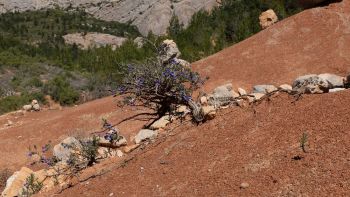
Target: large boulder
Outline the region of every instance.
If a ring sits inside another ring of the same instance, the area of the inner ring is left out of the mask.
[[[65,139],[60,143],[54,146],[53,151],[53,155],[60,160],[64,162],[67,162],[72,154],[73,153],[80,150],[82,146],[80,142],[76,138],[72,137],[69,137]]]
[[[176,43],[172,40],[168,40],[168,39],[162,42],[158,50],[158,56],[161,61],[165,63],[166,63],[175,58],[178,58],[181,54],[181,53],[178,48]]]
[[[157,131],[147,129],[144,129],[140,130],[138,134],[135,136],[134,140],[136,144],[138,144],[145,140],[149,139],[153,139],[157,137],[158,133]]]
[[[299,77],[294,81],[292,86],[294,91],[297,91],[301,93],[307,93],[312,94],[323,93],[328,92],[328,91],[331,87],[329,83],[325,80],[316,75],[312,74],[311,75],[307,75]]]
[[[20,192],[21,193],[27,178],[28,177],[32,174],[33,174],[33,171],[31,169],[24,167],[22,167],[21,170],[16,172],[9,178],[8,179],[6,183],[6,186],[1,195],[3,197],[9,197],[20,196]]]
[[[261,28],[264,29],[268,28],[269,27],[275,23],[278,22],[278,17],[275,12],[271,9],[268,10],[260,14],[262,15],[259,16],[260,24]]]

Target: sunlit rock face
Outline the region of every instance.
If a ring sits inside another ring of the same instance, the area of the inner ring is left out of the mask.
[[[0,0],[0,13],[11,12],[17,11],[21,12],[29,10],[36,10],[59,7],[64,9],[69,8],[77,8],[82,9],[100,19],[110,21],[116,21],[125,23],[129,22],[138,27],[140,32],[144,35],[147,35],[150,31],[157,35],[166,34],[170,19],[174,14],[178,16],[180,22],[186,26],[190,21],[192,15],[202,9],[209,10],[218,5],[217,0],[131,0],[133,1],[127,0]]]

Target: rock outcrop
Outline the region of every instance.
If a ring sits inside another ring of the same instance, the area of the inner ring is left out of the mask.
[[[122,45],[127,39],[128,38],[118,37],[113,35],[100,33],[90,32],[92,33],[87,33],[86,35],[79,33],[68,34],[64,36],[63,37],[65,41],[65,43],[71,45],[75,44],[80,48],[84,50],[86,50],[90,48],[98,48],[107,46],[111,46],[113,50],[114,50]]]
[[[85,10],[88,13],[100,19],[110,21],[116,21],[124,23],[131,21],[133,25],[137,26],[141,33],[146,36],[151,31],[157,35],[165,34],[170,23],[169,22],[174,13],[179,19],[180,23],[182,23],[186,26],[190,22],[192,15],[202,9],[209,10],[219,4],[214,0],[183,0],[179,1],[169,0],[94,0],[0,0],[0,13],[11,12],[16,12],[14,11],[23,12],[29,10],[36,10],[59,7],[64,9],[71,8],[77,8]]]
[[[271,9],[268,10],[264,12],[259,16],[260,24],[261,28],[264,29],[268,28],[269,27],[278,21],[278,18],[275,12]]]

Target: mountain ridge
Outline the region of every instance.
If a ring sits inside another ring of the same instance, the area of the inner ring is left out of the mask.
[[[186,26],[188,25],[191,19],[192,15],[202,9],[209,10],[218,5],[217,0],[180,0],[176,1],[172,0],[136,0],[132,1],[118,0],[80,0],[76,1],[68,0],[0,0],[0,13],[13,12],[20,12],[38,10],[58,7],[64,9],[76,8],[81,9],[99,19],[110,21],[115,21],[125,23],[131,22],[131,24],[137,26],[140,32],[145,36],[150,32],[151,32],[157,35],[165,35],[168,27],[169,27],[171,18],[175,15],[179,18],[180,23],[182,23]]]

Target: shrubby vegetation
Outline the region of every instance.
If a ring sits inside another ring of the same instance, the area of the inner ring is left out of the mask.
[[[270,8],[274,9],[280,20],[301,11],[296,2],[292,0],[251,0],[247,1],[237,0],[223,0],[221,6],[212,10],[211,12],[201,11],[194,15],[188,28],[184,29],[177,18],[178,17],[173,17],[171,21],[171,25],[168,31],[170,37],[174,39],[183,55],[182,58],[192,62],[208,56],[221,50],[226,47],[239,42],[253,35],[261,30],[259,23],[259,15],[264,11]]]
[[[174,39],[183,54],[182,58],[192,62],[212,54],[224,48],[240,41],[260,31],[258,17],[261,12],[273,8],[282,19],[302,10],[295,5],[295,1],[289,0],[252,0],[248,1],[234,0],[223,0],[220,7],[213,9],[210,13],[202,11],[194,15],[192,21],[186,30],[176,17],[172,19],[168,35],[158,38],[151,33],[147,38],[150,42],[146,42],[143,48],[138,48],[132,40],[140,35],[136,27],[126,24],[102,21],[94,18],[82,11],[65,11],[61,10],[31,11],[20,13],[10,13],[2,14],[0,18],[0,81],[2,86],[0,90],[0,113],[4,113],[18,108],[34,94],[53,94],[52,97],[63,105],[69,105],[78,102],[80,93],[84,91],[90,94],[89,99],[99,98],[108,94],[110,89],[123,82],[123,65],[131,63],[142,63],[155,56],[153,43],[158,46],[160,40],[167,38]],[[66,34],[77,32],[100,32],[129,38],[130,39],[114,52],[109,46],[96,49],[82,50],[75,45],[65,45],[62,36]],[[22,96],[12,96],[14,92],[20,92]],[[10,95],[9,99],[2,98]]]
[[[140,105],[148,107],[156,111],[159,118],[163,116],[167,113],[171,113],[173,105],[188,105],[192,100],[192,92],[200,87],[204,83],[204,79],[201,79],[198,73],[191,71],[190,67],[185,67],[175,60],[177,59],[173,59],[168,63],[164,63],[158,60],[154,60],[140,65],[135,64],[126,66],[124,74],[124,79],[118,89],[117,95],[124,95],[124,104],[133,105]]]

